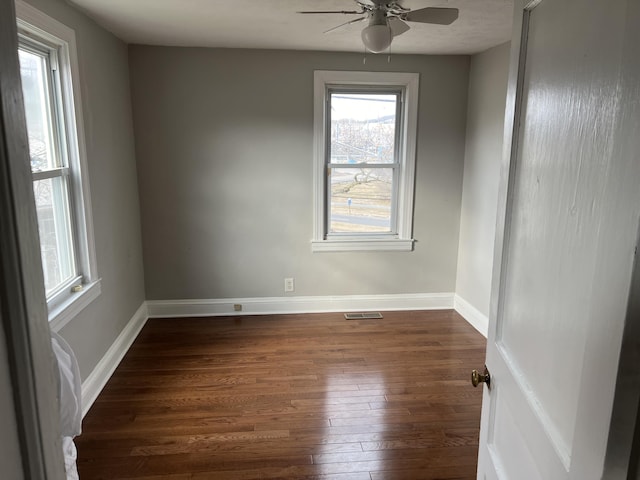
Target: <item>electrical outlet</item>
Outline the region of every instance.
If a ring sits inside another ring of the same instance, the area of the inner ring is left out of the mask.
[[[240,304],[234,304],[233,307],[234,307],[234,311],[238,312],[241,311],[242,311],[242,305]]]
[[[284,281],[284,291],[287,292],[294,292],[295,288],[294,283],[294,278],[285,278]]]

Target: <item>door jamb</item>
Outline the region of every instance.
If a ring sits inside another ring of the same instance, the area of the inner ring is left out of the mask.
[[[25,478],[59,480],[64,478],[59,420],[58,373],[51,346],[40,254],[38,227],[32,186],[25,118],[18,61],[15,7],[13,0],[0,0],[0,119],[0,283],[0,315],[7,342],[8,363],[12,383],[16,421]]]

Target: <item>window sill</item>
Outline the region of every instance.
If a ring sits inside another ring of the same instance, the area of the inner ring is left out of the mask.
[[[101,294],[101,280],[99,279],[91,283],[84,285],[82,291],[76,293],[72,293],[70,297],[59,305],[49,313],[49,324],[52,330],[57,332],[62,328]]]
[[[330,240],[312,241],[312,252],[341,252],[364,251],[412,251],[414,239],[396,239],[338,240],[332,239]]]

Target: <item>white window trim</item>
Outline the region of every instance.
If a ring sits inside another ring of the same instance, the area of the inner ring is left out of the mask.
[[[350,251],[411,251],[413,247],[412,230],[417,129],[419,80],[419,73],[332,71],[314,71],[314,150],[313,193],[314,199],[312,252]],[[325,230],[326,208],[326,195],[325,182],[326,172],[325,157],[327,144],[325,139],[326,117],[326,96],[327,86],[361,85],[404,87],[403,127],[400,148],[401,154],[398,193],[398,235],[356,235],[345,238],[327,237]]]
[[[69,149],[69,165],[75,173],[70,178],[70,184],[74,191],[81,193],[74,196],[73,209],[77,224],[83,226],[75,230],[78,248],[77,255],[82,272],[82,286],[64,299],[49,307],[49,320],[51,328],[55,331],[60,329],[101,294],[101,280],[98,276],[89,179],[88,172],[79,71],[75,33],[72,29],[47,15],[21,0],[15,0],[18,33],[43,39],[59,48],[59,64],[70,66],[60,70],[65,119],[67,127],[66,132]]]

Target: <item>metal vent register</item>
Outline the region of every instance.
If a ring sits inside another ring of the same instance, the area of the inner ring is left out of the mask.
[[[379,312],[360,312],[358,313],[345,313],[344,316],[346,320],[371,319],[380,319],[384,316]]]

